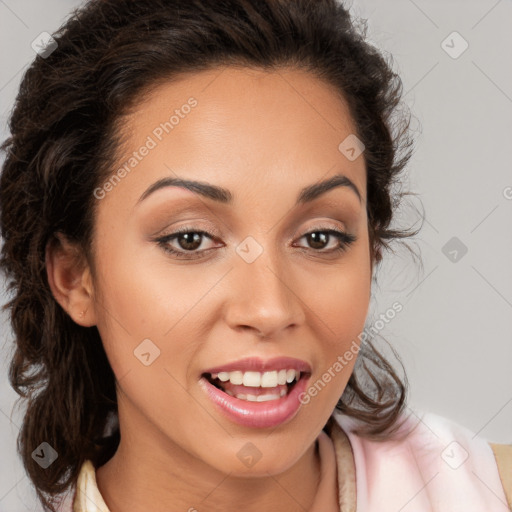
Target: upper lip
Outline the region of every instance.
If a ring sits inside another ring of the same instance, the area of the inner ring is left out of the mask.
[[[311,373],[311,366],[305,361],[290,357],[286,357],[282,356],[266,360],[256,357],[250,357],[231,362],[226,364],[205,370],[203,373],[215,373],[237,371],[254,371],[261,372],[286,369],[294,369],[306,373]]]

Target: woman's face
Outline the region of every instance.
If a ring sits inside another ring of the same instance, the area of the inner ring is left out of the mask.
[[[303,70],[271,72],[231,68],[221,68],[188,76],[155,89],[121,125],[125,143],[109,181],[96,190],[94,304],[95,320],[118,383],[119,416],[124,447],[164,463],[163,454],[179,454],[226,473],[262,475],[282,472],[297,462],[313,442],[330,416],[347,383],[356,359],[343,357],[347,350],[356,353],[357,336],[363,330],[370,298],[371,266],[367,221],[364,154],[359,157],[349,148],[355,129],[346,105],[331,88]],[[176,179],[200,182],[203,186],[189,189],[163,181]],[[295,373],[282,370],[301,370],[300,381],[284,385],[280,379],[293,378]],[[339,175],[338,185],[324,190],[317,185]],[[184,229],[188,234],[172,237],[174,232]],[[335,231],[356,238],[351,242]]]

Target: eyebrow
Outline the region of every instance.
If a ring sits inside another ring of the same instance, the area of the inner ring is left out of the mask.
[[[177,178],[167,177],[159,180],[154,183],[142,194],[137,203],[141,202],[156,191],[165,187],[180,187],[197,193],[209,199],[225,204],[231,204],[233,200],[233,194],[228,190],[224,188],[204,182]],[[303,188],[299,193],[296,202],[296,206],[310,202],[331,190],[338,187],[345,187],[353,191],[357,196],[360,202],[362,202],[362,197],[357,187],[347,176],[341,174],[337,174],[332,177],[323,181]]]

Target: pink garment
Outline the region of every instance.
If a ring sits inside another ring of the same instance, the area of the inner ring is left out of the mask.
[[[351,431],[355,423],[351,418],[335,413],[335,418],[348,437],[353,451],[356,473],[357,512],[509,512],[505,494],[492,449],[486,440],[475,435],[469,430],[443,417],[430,413],[418,417],[414,413],[408,416],[398,434],[411,431],[404,439],[387,440],[383,442],[374,442],[356,435]]]

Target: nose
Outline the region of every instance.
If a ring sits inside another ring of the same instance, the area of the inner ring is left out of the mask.
[[[265,249],[262,254],[250,264],[241,258],[235,262],[236,268],[231,273],[230,298],[226,313],[226,321],[231,328],[237,331],[252,331],[263,338],[274,339],[282,335],[285,330],[296,329],[303,324],[305,318],[304,307],[297,284],[294,280],[290,269],[280,257]]]

